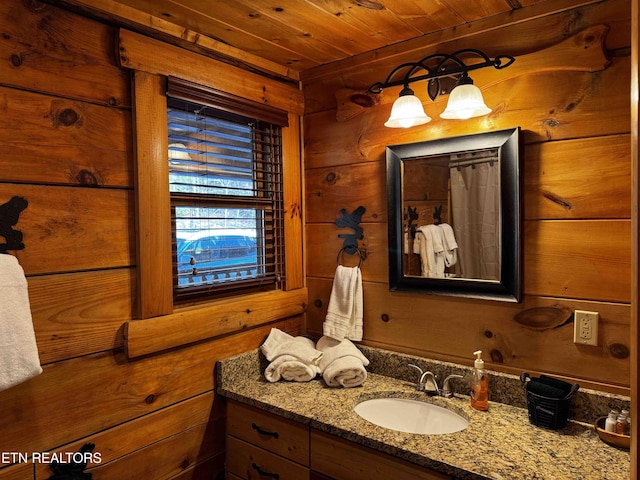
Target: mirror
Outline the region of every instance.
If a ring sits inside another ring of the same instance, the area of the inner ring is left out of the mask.
[[[389,242],[389,275],[390,289],[516,302],[521,300],[520,225],[521,219],[520,173],[520,128],[386,147]]]

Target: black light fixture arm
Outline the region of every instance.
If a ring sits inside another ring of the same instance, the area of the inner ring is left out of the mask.
[[[482,52],[476,49],[464,49],[450,54],[434,54],[426,57],[417,62],[411,62],[402,64],[392,70],[387,77],[384,82],[377,82],[369,87],[368,92],[374,94],[379,94],[386,88],[397,86],[407,86],[411,83],[424,80],[430,80],[461,75],[465,75],[470,71],[488,67],[493,67],[497,69],[502,69],[508,67],[515,61],[514,57],[507,55],[499,55],[492,59]],[[469,65],[465,64],[460,56],[473,55],[480,57],[483,61]],[[394,80],[398,73],[406,70],[405,75],[398,80]],[[420,70],[424,70],[427,74],[412,76]],[[437,60],[438,64],[432,64]]]

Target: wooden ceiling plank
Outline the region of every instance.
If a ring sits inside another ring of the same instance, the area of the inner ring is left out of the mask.
[[[278,61],[293,68],[300,69],[299,63],[306,64],[322,64],[336,57],[336,49],[315,38],[304,35],[288,26],[273,22],[266,17],[255,15],[255,9],[248,6],[233,3],[226,1],[216,5],[213,12],[210,0],[191,0],[187,6],[183,0],[165,0],[160,3],[180,25],[190,25],[193,30],[219,39],[246,51],[268,58],[276,58],[274,52],[283,51],[277,54]],[[129,3],[145,2],[157,11],[159,3],[145,0],[123,0]]]
[[[384,44],[377,39],[370,36],[368,31],[363,31],[333,15],[305,1],[297,0],[281,0],[276,3],[272,0],[226,0],[233,5],[240,5],[253,9],[256,15],[263,16],[290,29],[301,32],[302,35],[317,39],[333,47],[336,51],[335,58],[346,57],[383,46]]]
[[[386,0],[385,7],[394,12],[394,14],[406,22],[410,23],[424,34],[430,33],[464,23],[464,18],[448,6],[444,0],[435,0],[427,2],[417,2],[414,0]]]
[[[459,0],[446,0],[447,4],[463,18],[465,22],[470,22],[495,15],[511,11],[513,9],[506,0],[485,0],[478,2],[479,1]]]
[[[414,26],[411,21],[406,21],[398,16],[390,9],[385,7],[379,10],[364,7],[355,2],[345,2],[341,0],[307,0],[307,2],[325,11],[331,15],[349,23],[366,34],[376,38],[382,43],[387,45],[411,38],[422,34],[423,32]],[[384,2],[388,4],[393,2]]]

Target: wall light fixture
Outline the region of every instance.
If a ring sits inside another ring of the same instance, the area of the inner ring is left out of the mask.
[[[446,119],[466,119],[488,114],[492,110],[485,104],[480,90],[469,76],[469,71],[490,67],[501,69],[509,67],[516,59],[507,55],[500,55],[492,59],[477,49],[464,49],[451,54],[432,54],[416,62],[404,63],[393,69],[384,82],[376,82],[367,90],[373,94],[379,94],[386,88],[403,85],[398,99],[393,104],[390,117],[384,125],[393,128],[406,128],[427,123],[432,119],[425,113],[422,103],[409,86],[413,82],[426,81],[428,94],[432,101],[440,94],[447,93],[447,80],[450,84],[455,81],[455,87],[451,90],[447,106],[439,117]]]

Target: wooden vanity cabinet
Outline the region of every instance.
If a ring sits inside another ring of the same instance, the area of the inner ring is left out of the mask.
[[[450,480],[452,478],[394,457],[310,428],[295,422],[228,399],[227,408],[227,442],[226,449],[228,478],[246,480],[360,480]]]
[[[289,480],[309,480],[309,428],[298,423],[234,401],[229,400],[227,404],[227,437],[226,452],[228,473],[244,480],[266,480],[270,479]]]
[[[451,480],[451,477],[374,450],[316,430],[311,429],[311,468],[328,476],[335,480],[390,480]]]

